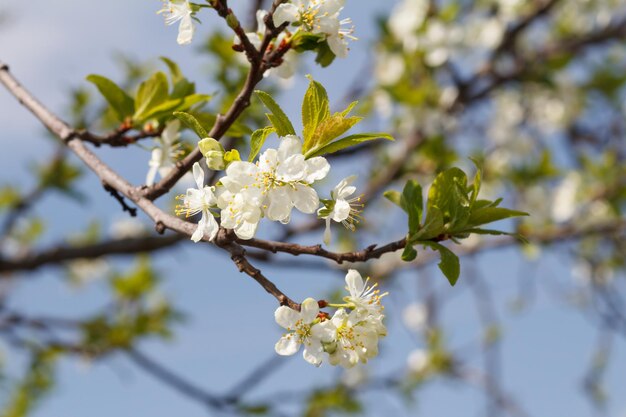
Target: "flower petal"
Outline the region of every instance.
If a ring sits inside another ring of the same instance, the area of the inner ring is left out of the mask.
[[[282,140],[279,146],[278,150],[278,154],[279,162],[283,162],[288,158],[293,155],[302,154],[302,142],[297,136],[293,135],[286,135]]]
[[[330,170],[330,165],[324,157],[316,157],[306,160],[306,168],[307,174],[305,180],[306,182],[311,183],[321,179],[325,178]]]
[[[347,285],[346,288],[350,293],[354,297],[359,297],[363,292],[365,284],[359,272],[351,268],[346,275],[345,280]]]
[[[194,179],[196,183],[198,189],[202,189],[204,186],[204,173],[199,163],[195,162],[192,169]]]
[[[347,201],[342,199],[338,199],[335,203],[335,205],[331,213],[330,217],[336,222],[341,222],[348,219],[350,217],[351,207]]]
[[[321,365],[324,355],[323,348],[322,350],[321,344],[317,343],[318,344],[313,344],[306,346],[303,352],[303,358],[308,362],[318,367]]]
[[[203,216],[199,222],[197,227],[191,237],[191,240],[197,243],[198,242],[203,238],[205,230],[206,221],[207,221],[204,216]]]
[[[296,353],[299,349],[300,344],[297,341],[295,337],[288,335],[281,337],[275,346],[275,350],[279,355],[286,356],[290,356]]]
[[[300,184],[296,184],[293,189],[290,190],[291,199],[296,208],[302,212],[307,214],[314,213],[317,209],[319,205],[319,198],[316,191],[312,187],[305,185]]]
[[[331,221],[330,217],[327,217],[326,220],[326,225],[323,237],[323,240],[326,245],[330,245],[331,239]]]
[[[210,211],[206,210],[203,213],[203,218],[206,217],[207,219],[204,232],[210,242],[214,240],[219,230],[219,225]]]
[[[182,17],[179,27],[179,31],[177,39],[177,43],[180,45],[190,44],[194,35],[195,27],[190,13],[189,15]]]
[[[271,190],[268,194],[268,198],[269,204],[266,210],[266,215],[270,220],[275,221],[288,222],[293,204],[290,193],[288,191],[287,187],[279,187]]]
[[[291,329],[300,318],[300,313],[286,306],[279,306],[275,312],[275,319],[277,324],[286,329]]]
[[[312,298],[307,298],[302,302],[301,307],[300,317],[301,317],[304,323],[309,323],[313,322],[316,318],[319,312],[319,306],[317,301]]]
[[[293,22],[299,19],[299,12],[297,6],[287,3],[288,4],[282,3],[275,11],[273,17],[274,25],[278,27],[279,26],[286,22]]]

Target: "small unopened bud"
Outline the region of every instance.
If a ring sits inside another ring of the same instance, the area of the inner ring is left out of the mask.
[[[229,10],[229,13],[226,17],[226,21],[229,27],[233,29],[235,29],[240,26],[240,24],[238,20],[234,14]]]

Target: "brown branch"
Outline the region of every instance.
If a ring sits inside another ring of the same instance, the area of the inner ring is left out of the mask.
[[[170,229],[188,237],[192,235],[197,226],[173,216],[164,212],[129,183],[115,172],[86,147],[84,143],[77,139],[77,132],[42,105],[26,90],[19,83],[8,71],[8,66],[0,63],[0,82],[53,133],[66,142],[68,147],[105,183],[133,202],[147,214],[156,223],[158,230]],[[245,256],[245,250],[226,234],[225,230],[221,230],[216,241],[218,246],[228,251],[240,271],[244,272],[257,281],[266,291],[274,296],[282,304],[298,310],[300,306],[283,293],[257,269],[248,262]]]
[[[114,198],[118,201],[122,208],[122,212],[128,212],[131,217],[137,217],[137,209],[129,206],[125,201],[124,197],[120,195],[118,191],[112,187],[105,183],[104,182],[103,186],[106,191]]]
[[[240,245],[253,247],[274,253],[281,252],[290,254],[295,256],[302,255],[309,255],[316,256],[332,260],[339,264],[346,262],[365,262],[371,259],[375,259],[380,258],[383,254],[393,252],[402,249],[406,246],[406,238],[395,241],[379,247],[374,244],[360,251],[339,253],[329,251],[325,249],[320,245],[307,246],[291,243],[253,239],[248,240],[236,239]]]
[[[251,66],[242,89],[225,115],[218,115],[214,124],[208,135],[214,139],[219,140],[250,104],[250,98],[257,84],[261,81],[266,70],[272,66],[272,59],[280,59],[280,56],[271,56],[266,52],[262,54],[256,50],[258,58],[251,58],[251,51],[247,51]],[[202,158],[200,150],[196,148],[181,161],[177,162],[176,167],[156,184],[142,191],[143,196],[150,200],[154,200],[168,192],[192,166]],[[284,29],[285,25],[278,28],[269,23],[260,51],[266,51],[271,41]],[[276,7],[283,2],[276,0],[265,22],[270,22]],[[247,39],[246,35],[239,39]]]
[[[295,310],[300,310],[300,305],[292,300],[276,287],[276,285],[264,276],[261,271],[253,266],[247,259],[245,250],[241,245],[237,243],[233,232],[225,229],[220,229],[215,241],[216,245],[231,253],[231,258],[240,272],[245,273],[259,283],[266,291],[277,299],[281,305],[285,305]]]
[[[111,133],[103,136],[97,135],[85,130],[78,133],[81,140],[88,142],[97,147],[104,145],[107,145],[113,147],[124,147],[137,142],[142,139],[158,137],[162,134],[163,128],[151,131],[142,130],[132,135],[126,134],[132,129],[126,126],[122,126]]]
[[[32,271],[44,266],[50,266],[60,264],[77,259],[92,258],[113,255],[122,255],[126,256],[133,255],[140,253],[152,252],[171,247],[183,241],[183,236],[177,235],[169,235],[164,237],[147,237],[113,240],[105,241],[93,244],[76,247],[64,245],[58,245],[41,251],[36,253],[32,253],[9,259],[4,259],[0,258],[0,272]]]

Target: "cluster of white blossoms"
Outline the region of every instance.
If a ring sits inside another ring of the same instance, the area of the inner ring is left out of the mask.
[[[343,58],[347,56],[348,52],[348,39],[355,40],[357,39],[353,36],[354,30],[351,19],[340,19],[339,15],[345,4],[345,0],[293,0],[292,2],[280,4],[273,15],[274,25],[279,26],[285,23],[290,23],[302,31],[318,35],[324,35],[330,49],[338,57]]]
[[[345,278],[348,296],[344,297],[345,304],[329,306],[339,308],[332,317],[320,311],[318,302],[309,297],[301,304],[301,311],[297,311],[285,306],[279,307],[275,313],[276,322],[287,331],[274,346],[278,355],[289,356],[297,353],[303,344],[303,356],[306,361],[319,367],[325,359],[333,366],[339,365],[345,368],[351,368],[359,363],[365,363],[378,354],[378,340],[386,335],[383,310],[380,300],[386,294],[380,294],[376,284],[368,286],[357,270],[349,270]]]
[[[180,21],[177,42],[179,45],[185,45],[191,43],[195,30],[195,26],[193,20],[193,10],[189,1],[187,0],[169,0],[167,1],[163,1],[163,7],[156,13],[164,15],[166,25],[172,25]]]
[[[204,177],[200,164],[195,163],[193,170],[198,189],[188,189],[186,195],[178,197],[184,201],[177,209],[177,215],[185,214],[187,218],[202,212],[202,217],[192,238],[196,242],[204,238],[213,240],[219,228],[213,214],[218,211],[222,227],[233,230],[240,239],[251,239],[255,235],[259,222],[264,218],[285,224],[289,222],[294,208],[305,214],[312,214],[318,212],[318,216],[326,220],[325,243],[330,243],[330,220],[340,223],[353,231],[358,220],[359,198],[348,198],[357,190],[350,184],[355,180],[355,176],[342,180],[332,192],[330,200],[322,200],[323,205],[320,209],[320,199],[312,184],[327,177],[331,167],[326,159],[320,156],[306,159],[302,152],[302,140],[293,134],[282,138],[278,149],[267,149],[259,158],[257,162],[233,161],[226,167],[225,174],[219,181],[216,187],[208,187],[203,185]]]

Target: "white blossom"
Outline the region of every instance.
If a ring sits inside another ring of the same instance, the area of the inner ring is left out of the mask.
[[[348,198],[357,190],[352,184],[357,176],[351,176],[342,180],[331,192],[331,199],[323,201],[325,207],[318,209],[318,215],[326,220],[326,226],[324,234],[324,242],[328,245],[331,239],[331,232],[330,228],[331,220],[342,224],[348,229],[354,231],[356,222],[358,224],[359,213],[362,206],[360,197]]]
[[[302,142],[297,136],[290,135],[283,138],[278,149],[268,149],[261,156],[256,164],[243,161],[236,161],[230,164],[226,170],[226,176],[219,180],[224,187],[217,202],[222,211],[222,221],[229,217],[238,226],[242,218],[241,210],[245,210],[244,216],[249,222],[260,221],[261,213],[271,220],[286,223],[290,221],[291,212],[294,207],[304,213],[314,213],[319,205],[319,197],[310,184],[326,177],[331,167],[324,157],[315,157],[307,160],[302,153]],[[237,228],[233,227],[240,238],[248,238],[239,235]],[[231,223],[223,223],[225,227],[230,228]]]
[[[416,50],[418,42],[417,31],[423,24],[427,14],[429,6],[428,0],[405,0],[393,8],[388,24],[390,30],[396,39],[403,42],[404,51],[411,52]]]
[[[354,30],[351,19],[339,19],[339,14],[345,5],[345,0],[295,0],[290,3],[284,3],[278,6],[273,16],[274,24],[279,26],[285,23],[292,23],[298,25],[299,29],[315,34],[326,35],[326,39],[331,50],[335,55],[342,58],[347,56],[348,50],[348,39],[357,40],[353,35]]]
[[[216,205],[217,200],[214,193],[214,187],[204,186],[204,173],[198,162],[193,165],[193,175],[197,185],[197,189],[192,188],[188,189],[185,195],[177,197],[183,200],[183,204],[176,207],[176,215],[185,214],[187,218],[201,213],[202,216],[194,233],[191,238],[194,242],[198,242],[205,237],[209,240],[213,240],[217,234],[219,226],[213,215],[209,210]]]
[[[430,360],[430,356],[428,352],[422,349],[417,349],[412,351],[409,355],[407,359],[407,365],[410,371],[414,373],[423,373],[427,368],[429,364]]]
[[[171,0],[169,1],[164,1],[163,8],[156,13],[163,13],[165,18],[165,23],[168,25],[172,25],[180,21],[177,40],[177,44],[184,45],[191,43],[194,34],[195,28],[192,15],[193,13],[191,6],[188,0]]]
[[[551,204],[552,210],[551,212],[552,218],[555,222],[565,222],[570,220],[576,212],[577,207],[576,200],[577,194],[582,182],[579,173],[573,172],[565,176],[565,177],[556,189],[552,205]]]
[[[360,274],[357,270],[351,269],[345,275],[346,289],[350,294],[344,298],[347,302],[352,304],[356,310],[363,311],[374,316],[378,316],[382,314],[383,308],[380,301],[383,296],[387,295],[388,293],[380,294],[380,290],[377,289],[378,284],[376,283],[371,286],[367,285],[369,278],[364,281]]]
[[[151,158],[149,162],[149,169],[146,178],[146,186],[152,186],[155,182],[157,172],[162,177],[166,176],[174,167],[177,159],[181,154],[179,139],[180,139],[180,120],[175,120],[167,123],[160,137],[156,139],[156,146],[152,151]]]
[[[345,368],[351,368],[360,362],[364,363],[378,354],[378,342],[379,336],[384,336],[386,333],[381,321],[373,320],[371,316],[363,315],[361,311],[357,310],[347,313],[345,309],[341,308],[335,312],[330,321],[333,334],[333,342],[324,346],[329,355],[329,362],[333,365],[339,365]]]
[[[308,298],[301,303],[301,311],[299,312],[286,306],[280,306],[275,312],[275,320],[279,325],[287,330],[287,333],[283,335],[275,345],[275,350],[279,355],[290,356],[294,354],[299,350],[301,345],[304,345],[303,357],[308,362],[314,365],[319,366],[322,362],[324,356],[323,343],[330,342],[332,335],[332,329],[329,328],[329,321],[322,322],[320,323],[318,319],[319,309],[318,302],[311,298]]]
[[[425,304],[416,303],[412,303],[406,307],[403,311],[402,316],[404,324],[409,329],[413,331],[422,331],[427,323],[428,317],[428,309]]]

